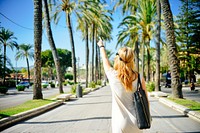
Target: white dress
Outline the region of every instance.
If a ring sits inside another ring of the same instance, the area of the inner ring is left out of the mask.
[[[139,133],[143,131],[139,129],[136,124],[135,111],[134,111],[132,94],[135,92],[135,89],[137,85],[137,81],[136,79],[133,83],[133,92],[126,92],[126,91],[119,79],[117,77],[117,71],[116,71],[112,68],[106,72],[112,92],[112,133]]]

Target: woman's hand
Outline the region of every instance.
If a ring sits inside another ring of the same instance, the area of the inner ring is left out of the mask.
[[[104,47],[104,45],[102,39],[100,37],[100,39],[97,44],[98,44],[99,47]]]

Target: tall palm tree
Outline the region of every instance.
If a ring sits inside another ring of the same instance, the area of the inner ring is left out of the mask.
[[[161,13],[160,0],[156,0],[157,18],[156,34],[156,71],[155,80],[156,78],[155,83],[155,91],[161,91],[160,84],[160,39],[161,23]]]
[[[30,84],[30,73],[29,62],[29,58],[32,59],[34,58],[34,53],[32,47],[33,49],[33,45],[29,44],[25,45],[27,44],[21,44],[20,46],[19,44],[19,49],[17,53],[16,54],[16,60],[21,59],[19,58],[24,59],[25,58],[27,63],[28,75],[28,80]]]
[[[132,38],[129,38],[127,42],[130,42],[130,44],[134,44],[130,46],[130,45],[125,42],[122,42],[129,36],[128,33],[130,32],[126,30],[128,30],[130,29],[128,27],[130,27],[132,22],[130,22],[130,24],[127,28],[127,23],[126,22],[124,23],[125,20],[123,20],[123,21],[120,25],[119,27],[123,27],[125,24],[125,29],[122,29],[119,33],[118,36],[118,44],[115,46],[117,47],[119,43],[124,45],[127,45],[131,47],[135,46],[134,47],[135,59],[134,59],[136,64],[136,68],[135,70],[139,72],[139,50],[138,45],[139,47],[139,41],[138,37],[139,37],[137,32],[130,31],[131,37]],[[122,5],[122,14],[124,14],[128,12],[130,12],[130,15],[135,15],[138,7],[138,0],[121,0],[119,1],[118,1],[114,7],[115,11],[116,9],[116,8]],[[129,40],[129,39],[133,39],[134,40]],[[124,30],[126,31],[124,31],[122,30]]]
[[[131,19],[131,16],[127,16],[129,17],[125,17],[118,27],[122,28],[121,32],[120,30],[118,36],[118,41],[116,47],[120,44],[121,46],[123,45],[128,46],[134,48],[136,57],[135,55],[136,69],[134,70],[139,71],[139,58],[138,60],[139,55],[138,44],[139,40],[138,27],[134,25],[137,25],[137,23]]]
[[[44,2],[45,21],[47,34],[48,38],[49,44],[51,48],[53,56],[56,69],[57,79],[58,79],[59,91],[60,93],[64,93],[63,89],[62,80],[62,74],[60,66],[60,61],[56,48],[55,43],[54,41],[52,32],[50,23],[50,19],[48,5],[47,0],[43,0]]]
[[[17,48],[18,46],[15,40],[17,39],[14,35],[14,33],[10,31],[5,29],[6,28],[1,28],[0,33],[0,44],[2,44],[4,48],[4,58],[3,69],[4,67],[3,72],[3,83],[5,86],[5,80],[6,74],[5,76],[6,68],[6,48],[9,47],[13,50],[14,46],[15,47]]]
[[[62,0],[62,3],[57,3],[55,11],[53,15],[54,21],[57,24],[60,18],[60,13],[63,11],[65,13],[66,17],[66,24],[68,28],[69,35],[71,48],[72,60],[72,66],[73,70],[74,82],[76,83],[77,81],[76,66],[75,48],[74,40],[73,35],[71,20],[71,16],[72,12],[76,9],[76,3],[74,2],[70,2],[70,0]]]
[[[76,77],[77,78],[76,74],[77,76],[76,71],[76,61],[75,52],[75,48],[73,34],[72,29],[71,18],[71,14],[73,10],[75,7],[75,3],[73,2],[70,3],[70,0],[63,0],[62,6],[62,10],[66,13],[66,19],[67,25],[69,32],[70,37],[70,41],[72,52],[72,64],[74,79],[74,83],[78,82],[77,81]]]
[[[78,20],[77,18],[78,24],[77,29],[81,31],[82,33],[83,40],[85,40],[85,45],[86,43],[85,47],[86,55],[86,76],[85,74],[86,82],[86,87],[88,87],[88,78],[89,73],[88,69],[89,63],[89,26],[90,28],[89,24],[91,19],[91,15],[90,15],[93,10],[95,10],[95,9],[96,6],[94,6],[95,2],[93,1],[84,0],[80,2],[78,6],[79,6],[78,9],[80,11],[77,11],[77,16]]]
[[[146,47],[147,49],[147,56],[148,58],[147,63],[148,61],[147,66],[147,81],[150,81],[150,41],[152,38],[154,30],[153,31],[154,23],[155,23],[154,20],[156,13],[156,4],[155,0],[139,0],[139,4],[140,3],[138,7],[137,17],[139,20],[138,19],[140,26],[141,31],[142,29],[142,41]]]
[[[179,66],[179,59],[177,57],[177,51],[175,39],[174,30],[174,26],[172,13],[170,7],[169,1],[167,0],[161,0],[161,8],[163,12],[164,20],[166,31],[166,36],[167,44],[169,52],[169,61],[171,74],[172,80],[172,96],[176,98],[183,98],[182,91],[182,85],[180,81]]]
[[[33,95],[33,99],[43,99],[43,97],[41,87],[41,51],[42,35],[42,1],[40,0],[34,0],[34,52],[35,50],[34,55],[35,62],[34,65],[34,80]]]

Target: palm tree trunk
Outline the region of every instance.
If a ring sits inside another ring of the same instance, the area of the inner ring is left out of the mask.
[[[101,70],[101,60],[100,53],[100,49],[98,47],[98,55],[99,59],[98,57],[99,70],[99,75],[98,79],[101,80],[102,75]]]
[[[4,44],[4,66],[3,79],[3,83],[4,87],[5,85],[6,73],[5,75],[6,71],[6,44]]]
[[[147,82],[150,81],[150,40],[148,39],[147,43],[146,41],[147,51]]]
[[[86,35],[85,34],[86,42],[86,78],[85,76],[86,80],[86,89],[88,86],[88,71],[89,57],[89,50],[88,37],[88,26],[87,22],[85,22],[86,26],[85,25]]]
[[[169,1],[167,0],[161,0],[161,7],[163,11],[164,20],[166,31],[166,36],[167,44],[169,52],[169,61],[172,80],[172,96],[176,98],[183,98],[182,91],[182,85],[180,81],[179,66],[179,59],[177,57],[177,52],[175,40],[174,29],[173,18],[172,13],[170,7]]]
[[[155,83],[155,91],[161,91],[160,82],[160,39],[161,23],[161,13],[160,0],[157,0],[157,20],[156,35],[156,68]]]
[[[35,61],[34,66],[34,80],[33,95],[33,99],[43,99],[43,97],[41,87],[41,50],[42,34],[42,1],[40,0],[34,0],[34,51],[35,49],[34,57]]]
[[[74,79],[74,83],[77,83],[76,74],[76,64],[75,49],[74,42],[72,29],[71,24],[70,14],[68,12],[67,14],[67,24],[69,32],[70,37],[70,41],[72,53],[72,64]]]
[[[92,81],[94,81],[94,40],[95,28],[95,24],[93,24],[93,28],[92,39]]]
[[[27,57],[26,58],[27,65],[28,73],[28,81],[30,85],[30,74],[29,61]]]
[[[138,40],[135,44],[135,48],[133,49],[135,49],[134,54],[135,52],[135,62],[136,66],[135,64],[136,70],[138,73],[139,71],[139,48],[138,47],[139,43]]]
[[[45,15],[46,29],[48,38],[49,44],[51,48],[53,56],[56,69],[57,79],[58,79],[59,91],[60,93],[64,93],[63,89],[62,80],[62,74],[60,66],[60,61],[56,48],[54,41],[52,32],[50,22],[50,20],[48,6],[47,0],[44,0],[44,5]]]
[[[142,76],[145,77],[144,72],[144,65],[145,61],[144,54],[145,56],[145,52],[144,48],[145,50],[144,42],[141,46],[142,52],[142,56],[141,54],[142,58]]]
[[[95,28],[95,42],[96,40],[95,44],[96,52],[95,65],[95,81],[97,84],[98,76],[98,52],[97,39],[97,31]]]

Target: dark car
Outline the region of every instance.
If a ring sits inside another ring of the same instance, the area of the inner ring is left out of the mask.
[[[28,88],[29,88],[30,85],[28,81],[23,81],[16,85],[17,86],[24,86]]]

